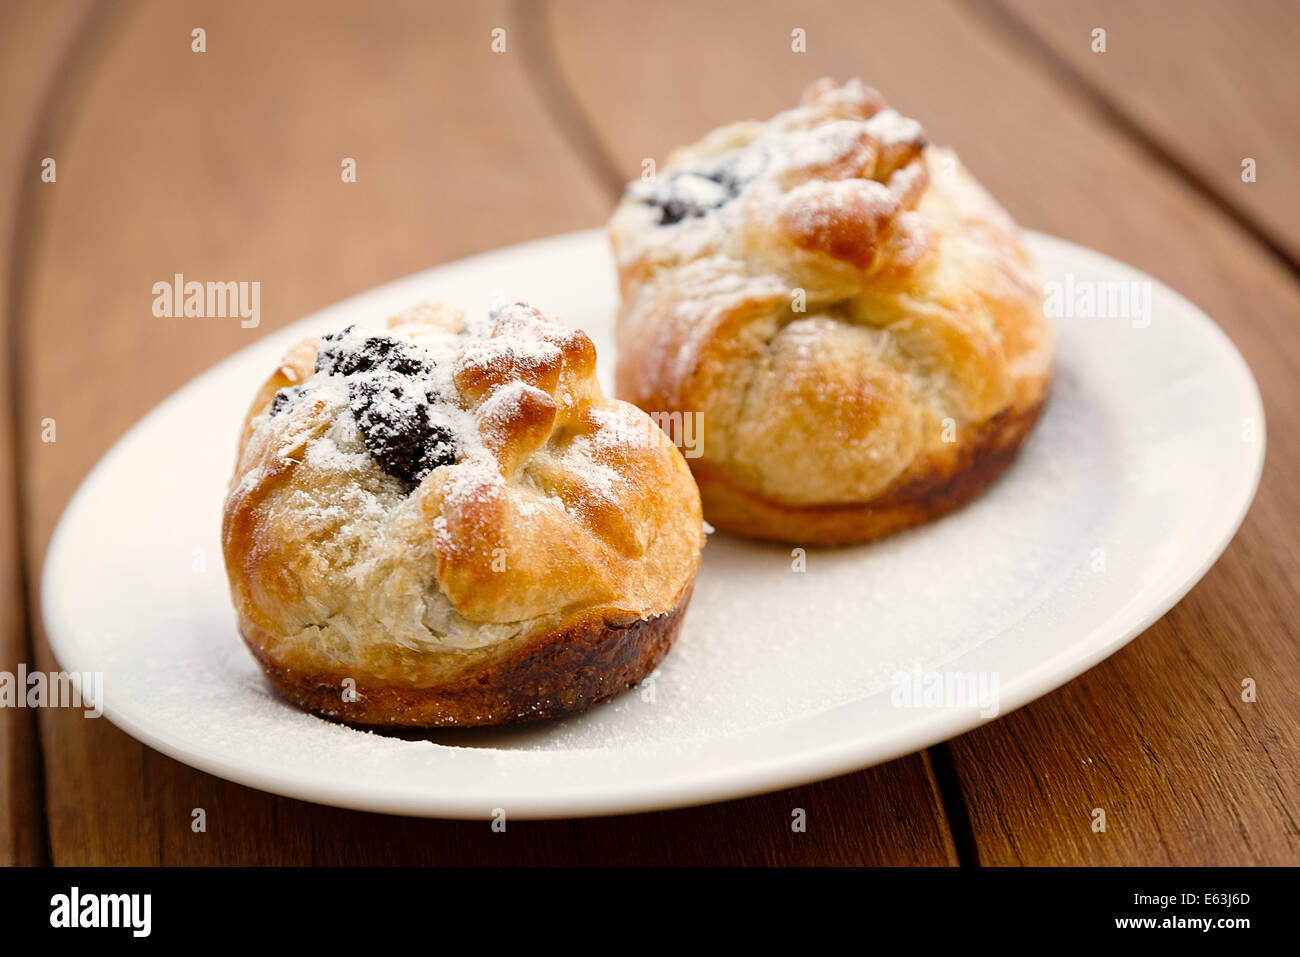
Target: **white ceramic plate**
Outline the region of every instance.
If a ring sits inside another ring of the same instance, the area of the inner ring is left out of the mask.
[[[1048,692],[1114,652],[1175,604],[1215,561],[1240,524],[1256,489],[1264,453],[1263,412],[1256,385],[1239,353],[1213,322],[1180,296],[1123,264],[1057,239],[1034,234],[1030,243],[1049,283],[1134,282],[1151,293],[1149,319],[1058,318],[1057,374],[1047,411],[1014,467],[976,502],[938,522],[873,545],[807,553],[805,573],[793,571],[791,549],[712,535],[682,635],[651,684],[577,717],[517,728],[438,732],[414,740],[357,731],[303,713],[274,695],[237,635],[218,547],[220,512],[240,421],[253,392],[291,341],[365,318],[381,318],[429,296],[484,310],[494,299],[525,300],[592,334],[608,387],[616,290],[605,238],[593,230],[513,247],[408,277],[329,308],[250,346],[172,395],[120,440],[91,473],[66,509],[49,548],[42,587],[43,612],[54,653],[68,672],[102,672],[104,714],[123,730],[178,760],[237,782],[296,798],[366,810],[439,817],[553,817],[628,812],[707,802],[791,786],[881,762],[949,738]],[[948,677],[984,681],[985,700],[930,696]]]

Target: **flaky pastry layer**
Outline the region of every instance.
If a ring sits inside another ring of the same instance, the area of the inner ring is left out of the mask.
[[[1041,286],[1015,224],[951,153],[929,145],[919,125],[889,109],[877,93],[854,81],[842,86],[824,80],[808,90],[801,105],[764,123],[746,122],[718,129],[693,146],[675,151],[653,180],[630,185],[609,226],[623,292],[618,323],[617,394],[648,411],[699,415],[704,436],[700,457],[689,460],[703,492],[707,520],[738,533],[797,542],[846,542],[875,537],[941,514],[971,498],[1005,467],[1038,416],[1050,383],[1053,331],[1043,315]]]
[[[601,688],[621,690],[666,649],[664,625],[638,656],[605,653],[611,636],[649,621],[679,620],[699,563],[703,538],[699,494],[681,455],[640,409],[604,396],[595,378],[596,351],[587,336],[518,303],[501,310],[481,329],[445,305],[423,305],[373,330],[355,328],[295,345],[259,391],[247,415],[223,519],[223,550],[241,632],[281,690],[309,708],[369,723],[491,723],[547,714],[547,702],[592,702]],[[587,655],[589,674],[557,667],[562,635],[568,635],[570,664]],[[361,692],[365,704],[347,698],[348,688]],[[387,714],[383,702],[405,702]],[[505,689],[505,673],[521,684]]]

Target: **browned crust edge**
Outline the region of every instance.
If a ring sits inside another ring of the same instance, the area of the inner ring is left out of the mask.
[[[678,636],[694,586],[688,583],[675,607],[663,614],[620,624],[599,616],[526,639],[503,656],[475,666],[452,681],[422,688],[368,682],[362,675],[288,668],[266,653],[266,636],[251,623],[241,621],[240,633],[277,691],[291,702],[322,717],[361,727],[388,728],[464,727],[521,723],[581,712],[640,683],[660,663]],[[344,700],[344,680],[355,680],[356,700]]]
[[[936,519],[962,506],[985,490],[1010,466],[1046,404],[1047,387],[1035,404],[1021,409],[1006,409],[978,427],[977,431],[955,449],[953,458],[895,485],[870,502],[799,506],[772,500],[734,484],[728,477],[699,460],[689,460],[701,492],[706,521],[720,529],[751,538],[801,545],[840,545],[869,541]]]

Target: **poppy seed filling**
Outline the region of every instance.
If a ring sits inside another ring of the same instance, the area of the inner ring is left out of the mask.
[[[348,378],[348,407],[361,433],[368,455],[388,474],[400,480],[410,491],[434,469],[457,461],[456,443],[451,429],[430,419],[439,397],[430,382],[434,363],[415,345],[397,337],[380,333],[355,333],[351,325],[340,332],[322,337],[314,367],[317,373]],[[280,390],[272,401],[270,412],[273,416],[294,403],[302,391],[302,386]]]
[[[661,181],[632,184],[641,201],[660,210],[659,226],[675,225],[687,218],[704,216],[737,198],[746,185],[758,175],[766,161],[762,150],[752,149],[729,155],[714,166],[672,171]]]

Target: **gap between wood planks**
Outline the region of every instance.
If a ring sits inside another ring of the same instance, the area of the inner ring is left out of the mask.
[[[1147,131],[1123,105],[1066,59],[1056,53],[1035,28],[1000,0],[967,0],[971,10],[994,32],[1025,53],[1027,57],[1059,80],[1066,94],[1087,102],[1101,118],[1115,128],[1118,133],[1135,144],[1156,163],[1170,172],[1206,200],[1209,205],[1236,225],[1246,235],[1265,249],[1300,280],[1300,262],[1295,261],[1283,246],[1245,210]]]
[[[625,180],[614,157],[603,147],[597,131],[564,79],[548,24],[550,5],[542,0],[510,0],[513,17],[523,24],[535,42],[521,45],[521,57],[525,70],[536,83],[538,95],[556,125],[597,181],[606,188],[614,199],[620,196],[625,185]]]
[[[37,585],[39,571],[29,567],[28,529],[25,517],[29,497],[24,472],[18,462],[19,437],[28,417],[20,383],[26,284],[33,241],[41,228],[40,203],[33,180],[22,173],[14,198],[15,210],[9,242],[8,283],[4,335],[7,363],[12,469],[11,482],[16,535],[14,560],[18,587],[14,596],[13,617],[22,633],[15,643],[19,659],[34,664],[39,597]],[[38,170],[41,157],[55,152],[77,98],[74,92],[83,84],[96,50],[101,48],[107,25],[121,7],[107,3],[94,3],[81,13],[48,78],[33,123],[19,134],[25,138],[19,170]],[[40,833],[32,859],[14,860],[15,864],[31,865],[52,864],[53,858],[47,816],[44,750],[39,719],[36,714],[23,712],[22,720],[32,745],[31,766],[23,769],[27,782],[23,797],[31,806],[28,817]],[[18,783],[1,780],[7,795],[17,799]],[[4,771],[12,774],[20,769],[10,768]]]

